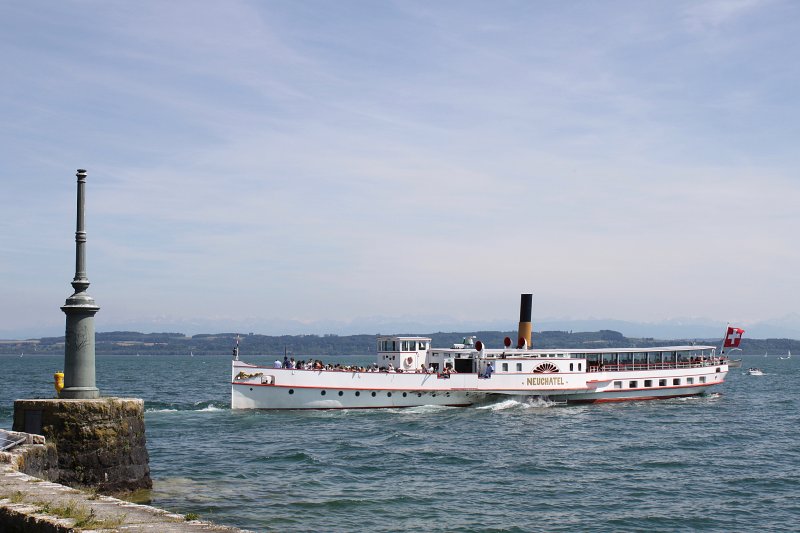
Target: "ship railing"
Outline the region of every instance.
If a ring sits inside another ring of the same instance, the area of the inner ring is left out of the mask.
[[[626,371],[659,370],[697,368],[708,366],[713,366],[721,364],[721,360],[711,359],[696,361],[684,361],[676,363],[671,362],[655,363],[638,363],[618,364],[588,365],[588,372],[603,372]]]

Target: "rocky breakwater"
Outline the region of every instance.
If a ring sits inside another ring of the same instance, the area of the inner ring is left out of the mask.
[[[13,430],[45,436],[46,441],[44,451],[17,465],[19,471],[74,487],[92,487],[103,493],[131,492],[152,487],[146,446],[143,399],[101,398],[97,399],[31,399],[15,400]]]

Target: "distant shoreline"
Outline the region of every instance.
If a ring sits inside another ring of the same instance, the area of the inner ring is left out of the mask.
[[[237,337],[236,333],[199,334],[190,336],[179,333],[147,333],[115,331],[96,333],[96,353],[106,355],[215,355],[230,354]],[[241,354],[274,355],[292,354],[337,355],[371,355],[376,353],[375,335],[291,335],[275,336],[255,334],[239,335]],[[720,339],[697,338],[667,339],[625,337],[620,333],[609,329],[591,332],[551,331],[533,332],[533,347],[583,349],[618,347],[653,347],[669,345],[703,344],[720,345]],[[0,355],[60,354],[64,352],[64,336],[19,340],[0,340]],[[729,352],[729,355],[786,355],[790,349],[800,354],[800,339],[755,339],[744,337],[740,351]],[[468,336],[474,336],[489,347],[502,347],[504,337],[516,338],[516,331],[478,331],[474,332],[442,332],[421,334],[433,339],[433,346],[448,346]]]

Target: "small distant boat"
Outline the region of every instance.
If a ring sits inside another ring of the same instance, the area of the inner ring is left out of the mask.
[[[791,351],[789,350],[787,350],[787,356],[785,357],[781,356],[780,359],[783,360],[787,360],[791,358]]]
[[[754,376],[763,376],[764,374],[762,370],[756,367],[750,367],[747,372],[749,375]]]

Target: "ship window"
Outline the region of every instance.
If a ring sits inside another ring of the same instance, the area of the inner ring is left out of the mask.
[[[339,396],[343,396],[343,391],[339,391],[338,394]]]
[[[374,390],[371,394],[372,397],[375,397],[376,396],[376,392]]]
[[[387,392],[387,397],[391,397],[392,395],[392,393],[391,392]]]
[[[507,372],[508,370],[508,363],[502,363],[502,370],[503,372]]]
[[[692,384],[694,383],[694,379],[693,377],[689,377],[688,379],[687,377],[687,384]]]
[[[637,388],[638,386],[638,382],[635,380],[633,380],[629,382],[629,388]]]
[[[617,389],[621,389],[622,387],[622,381],[614,381],[614,388]]]
[[[681,382],[680,378],[674,378],[673,381],[673,385],[680,385],[681,383]]]
[[[700,383],[706,383],[706,378],[705,376],[701,376],[699,379]]]
[[[665,379],[660,379],[659,382],[659,386],[662,387],[667,386],[667,380]]]
[[[322,390],[321,393],[321,395],[324,395],[322,396],[326,395],[326,391],[324,390]]]
[[[422,395],[422,393],[417,393],[418,397],[421,397]]]
[[[294,394],[294,390],[293,389],[289,389],[288,393],[291,395],[292,394]]]
[[[644,386],[647,387],[652,387],[652,380],[645,380],[644,382]]]
[[[356,391],[355,394],[355,396],[360,396],[360,391]]]
[[[407,392],[403,392],[403,397],[407,397]]]
[[[516,368],[517,372],[521,372],[522,370],[522,363],[516,363]]]
[[[582,363],[578,363],[578,371],[581,371],[582,367]]]
[[[569,367],[570,371],[573,371],[574,370],[573,366],[575,365],[572,363],[570,363]]]

